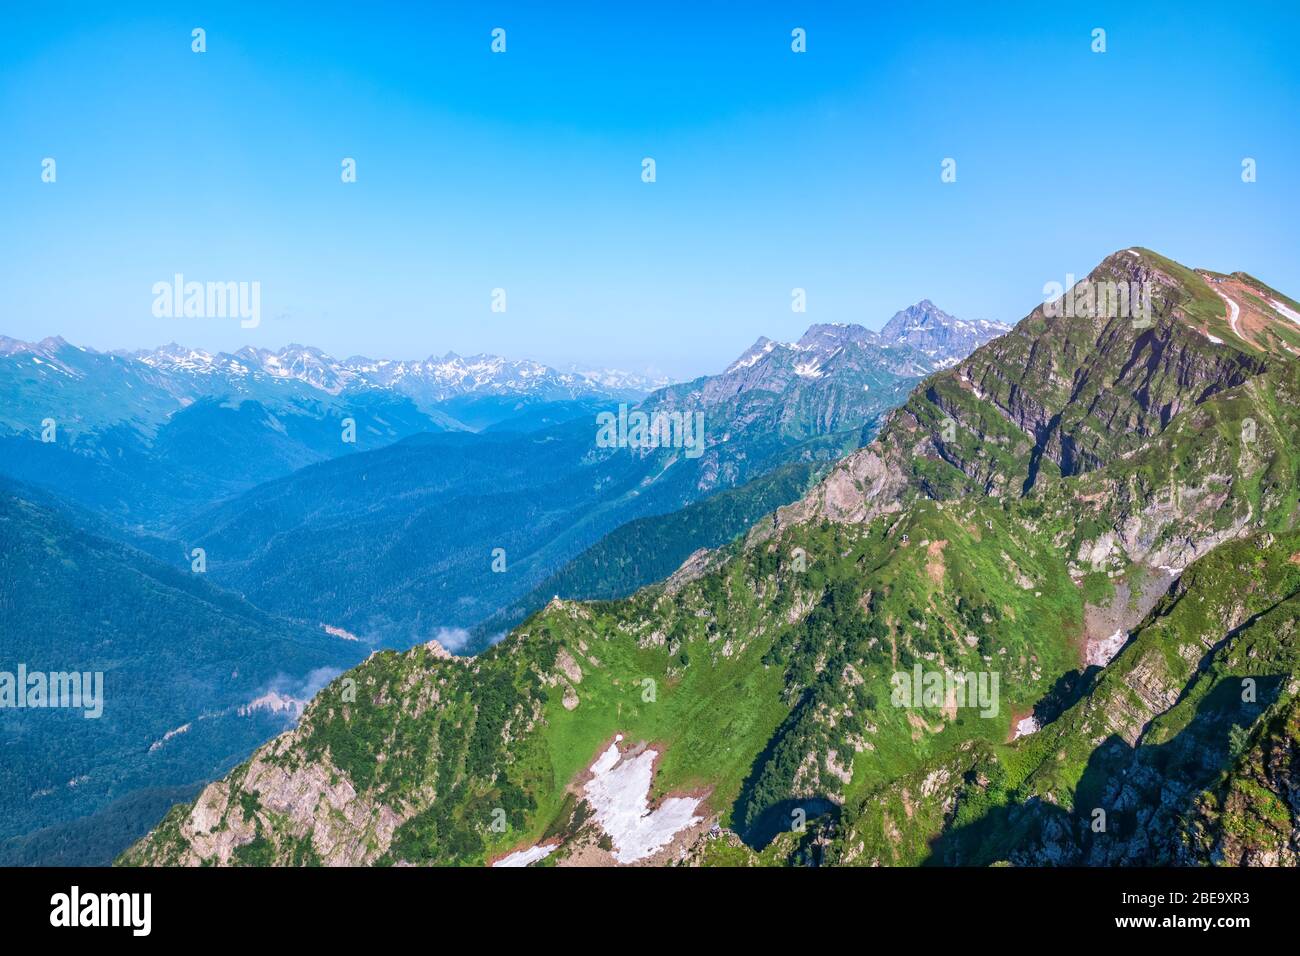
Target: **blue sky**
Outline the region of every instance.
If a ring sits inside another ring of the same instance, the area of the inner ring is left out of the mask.
[[[816,320],[880,326],[894,311],[926,296],[960,317],[1018,320],[1040,300],[1043,283],[1086,271],[1110,251],[1141,243],[1191,265],[1247,272],[1300,297],[1300,76],[1298,4],[1161,4],[569,3],[469,3],[421,5],[136,4],[8,5],[0,35],[0,284],[7,295],[0,333],[28,339],[56,333],[96,348],[151,346],[173,340],[214,350],[304,342],[336,354],[412,358],[451,350],[658,370],[682,377],[718,370],[762,334],[788,340]],[[260,281],[262,325],[242,330],[237,320],[155,318],[151,287],[178,272],[197,281]],[[790,52],[791,28],[807,29],[808,53]],[[807,288],[808,313],[790,311],[791,288]],[[492,28],[507,29],[507,53],[490,53]],[[342,158],[356,158],[358,182],[340,183]],[[1241,183],[1241,158],[1257,160],[1258,182]],[[191,28],[207,30],[207,53],[191,53]],[[57,182],[41,183],[42,158],[56,158]],[[1107,52],[1090,51],[1092,28],[1106,29]],[[641,159],[656,159],[657,182],[641,182]],[[489,310],[495,287],[507,289],[507,312]],[[957,182],[940,182],[940,163],[957,160]]]

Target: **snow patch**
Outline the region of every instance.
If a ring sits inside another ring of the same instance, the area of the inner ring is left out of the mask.
[[[1016,729],[1013,739],[1017,739],[1034,733],[1041,729],[1040,724],[1034,716],[1031,714],[1017,722]]]
[[[548,845],[540,845],[513,852],[492,864],[493,867],[525,867],[532,863],[545,858],[558,848],[559,844],[552,844]]]
[[[753,351],[750,355],[740,358],[729,367],[726,371],[728,373],[753,366],[762,358],[773,350],[778,343],[771,341],[767,341],[761,349]]]
[[[1087,645],[1086,658],[1086,663],[1090,665],[1105,666],[1117,655],[1127,641],[1129,635],[1125,630],[1119,629],[1107,638],[1100,640],[1090,640]]]
[[[583,793],[593,809],[595,820],[613,841],[615,859],[620,863],[633,863],[651,856],[665,845],[679,832],[702,820],[694,813],[701,799],[690,797],[668,797],[654,811],[649,808],[648,799],[657,751],[649,748],[627,758],[618,750],[621,734],[590,766],[592,777],[584,787]]]
[[[1241,337],[1237,327],[1240,311],[1238,304],[1221,291],[1216,288],[1214,291],[1228,304],[1229,310],[1229,323],[1234,334]]]
[[[1300,326],[1300,313],[1286,305],[1271,298],[1267,300],[1272,308],[1289,319],[1294,323]]]

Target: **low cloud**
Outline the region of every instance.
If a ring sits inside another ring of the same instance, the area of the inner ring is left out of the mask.
[[[452,627],[441,627],[431,636],[443,647],[450,652],[457,653],[468,644],[471,638],[471,633],[464,628]]]

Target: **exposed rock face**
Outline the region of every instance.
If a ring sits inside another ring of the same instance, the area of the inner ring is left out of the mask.
[[[450,659],[454,656],[444,648],[440,642],[435,639],[431,639],[424,645],[437,659]]]
[[[1149,324],[1116,315],[1049,315],[1040,306],[1012,332],[975,351],[951,373],[950,381],[979,401],[981,410],[991,406],[1032,443],[1030,474],[1022,476],[1031,487],[1044,458],[1054,463],[1064,476],[1093,470],[1117,456],[1134,451],[1181,412],[1266,370],[1265,357],[1240,350],[1216,348],[1201,335],[1188,333],[1189,312],[1197,303],[1192,294],[1160,262],[1119,252],[1103,262],[1083,281],[1094,284],[1136,285],[1153,289]],[[969,428],[982,439],[989,436],[968,414],[959,392],[935,386],[928,389],[927,398],[956,420],[958,429]],[[958,467],[970,474],[975,468],[954,444],[949,451]]]
[[[910,485],[908,476],[902,467],[890,458],[891,449],[878,442],[849,455],[839,463],[826,478],[803,499],[781,509],[754,527],[746,544],[754,547],[785,527],[824,518],[844,524],[864,524],[881,515],[901,510]]]
[[[717,563],[716,552],[705,549],[699,549],[690,555],[677,571],[666,581],[666,589],[670,594],[675,593],[683,586],[691,581],[696,580]]]
[[[1193,328],[1212,294],[1203,278],[1153,254],[1126,250],[1107,258],[1080,284],[1109,284],[1150,289],[1150,314],[1146,321],[1113,315],[1049,315],[1045,306],[1036,309],[1012,331],[985,344],[949,370],[929,378],[904,406],[889,416],[876,442],[844,459],[811,494],[758,526],[752,536],[759,542],[786,524],[821,519],[859,524],[904,507],[918,495],[942,499],[980,493],[998,498],[1038,495],[1056,513],[1090,512],[1110,525],[1097,536],[1077,539],[1079,573],[1128,563],[1177,569],[1257,526],[1260,517],[1250,497],[1236,492],[1268,469],[1273,435],[1264,435],[1269,387],[1259,384],[1277,361],[1256,350],[1218,347]],[[1237,428],[1250,441],[1198,442],[1188,432],[1220,426],[1221,415],[1199,414],[1206,401],[1235,389],[1265,407]],[[939,461],[957,469],[966,481],[938,485],[923,462]],[[1140,469],[1139,451],[1158,461],[1169,480],[1155,485]],[[1194,468],[1179,470],[1181,440],[1199,456]],[[1055,483],[1070,477],[1081,479],[1065,498]],[[1165,430],[1177,418],[1180,429]]]
[[[190,812],[178,821],[175,841],[167,845],[172,852],[155,861],[175,865],[229,865],[239,861],[239,850],[251,846],[272,823],[281,835],[305,842],[316,859],[326,865],[356,866],[372,864],[389,846],[394,831],[405,819],[404,815],[372,799],[359,796],[347,777],[326,758],[308,763],[297,763],[289,759],[300,742],[297,731],[288,733],[258,752],[240,773],[205,787]]]
[[[1202,794],[1187,823],[1188,845],[1184,861],[1219,865],[1300,866],[1300,705],[1293,705],[1262,732],[1261,739],[1242,754],[1224,781],[1212,790]]]
[[[865,523],[880,514],[899,509],[906,482],[901,469],[871,449],[867,449],[854,455],[832,473],[819,489],[820,493],[813,501],[816,515],[840,522]]]
[[[557,654],[556,666],[573,684],[580,684],[582,680],[582,671],[579,665],[567,648],[561,648]]]

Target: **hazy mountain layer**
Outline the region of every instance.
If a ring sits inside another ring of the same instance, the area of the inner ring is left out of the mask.
[[[192,784],[229,768],[257,744],[287,727],[317,687],[364,655],[357,643],[281,622],[207,583],[203,574],[175,570],[124,544],[83,531],[67,513],[23,497],[22,488],[0,486],[0,610],[4,651],[0,680],[3,756],[0,765],[0,840],[84,816],[141,789]],[[81,707],[40,707],[17,686],[20,666],[27,674],[101,674],[97,709],[85,696]]]
[[[312,622],[328,623],[389,646],[408,646],[437,636],[459,650],[467,629],[479,627],[478,647],[490,622],[513,624],[545,602],[544,581],[606,535],[634,520],[670,514],[711,494],[744,485],[786,464],[830,461],[870,440],[882,414],[901,402],[916,379],[905,349],[896,356],[876,347],[775,347],[719,375],[660,390],[635,407],[609,410],[621,423],[636,413],[690,425],[652,444],[601,433],[600,413],[524,434],[496,428],[478,435],[425,435],[373,452],[327,462],[260,486],[199,516],[180,530],[187,547],[203,546],[212,558],[213,578],[269,610]],[[700,546],[717,546],[743,529],[734,523],[702,526],[703,539],[681,522],[673,524],[663,553],[681,559]],[[617,587],[627,578],[611,564],[608,586]],[[654,579],[634,572],[632,587]],[[660,555],[655,572],[671,571]],[[808,363],[823,362],[814,375]]]

